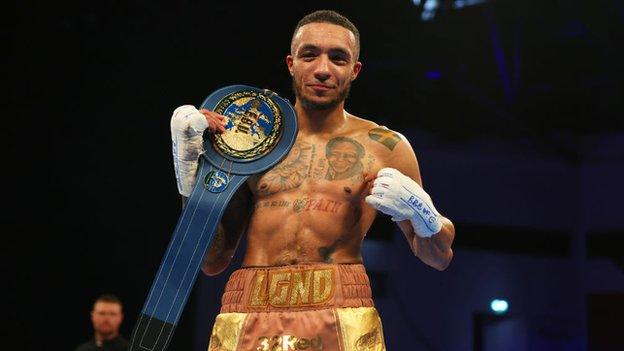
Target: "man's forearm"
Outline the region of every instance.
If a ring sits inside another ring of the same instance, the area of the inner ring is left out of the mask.
[[[453,252],[451,247],[455,234],[455,230],[451,221],[445,218],[442,218],[442,229],[436,234],[428,238],[424,238],[417,235],[412,231],[412,237],[411,244],[414,254],[422,260],[426,264],[439,270],[443,270],[447,268],[453,257]]]

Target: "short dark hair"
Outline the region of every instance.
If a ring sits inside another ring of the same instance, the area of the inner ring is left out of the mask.
[[[340,136],[332,139],[327,142],[326,147],[326,155],[329,155],[336,144],[341,143],[349,143],[355,147],[357,154],[357,156],[359,159],[363,157],[365,152],[364,148],[360,143],[353,139],[345,137]]]
[[[354,34],[356,47],[355,59],[359,58],[360,48],[360,35],[358,30],[354,24],[346,17],[333,10],[318,10],[303,17],[297,24],[294,30],[291,42],[291,51],[292,49],[292,44],[297,33],[302,26],[311,23],[328,23],[337,25],[347,29]]]
[[[96,303],[101,302],[115,303],[121,306],[123,310],[123,305],[121,300],[116,296],[112,294],[108,293],[98,296],[98,297],[94,302],[94,307]]]

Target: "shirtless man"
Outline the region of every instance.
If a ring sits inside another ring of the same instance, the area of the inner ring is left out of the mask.
[[[343,108],[351,82],[357,78],[362,66],[359,60],[359,32],[348,19],[332,11],[318,11],[304,17],[295,29],[286,63],[293,80],[299,129],[296,141],[287,157],[269,171],[249,178],[230,203],[202,266],[203,272],[208,275],[218,274],[228,266],[242,235],[246,235],[247,245],[242,268],[234,272],[225,288],[221,311],[213,329],[209,350],[360,350],[384,350],[383,331],[371,298],[368,278],[362,264],[361,244],[378,211],[391,216],[404,234],[414,254],[425,263],[443,271],[451,262],[454,228],[451,222],[437,212],[428,194],[423,190],[416,156],[407,139],[396,132],[349,113]],[[186,161],[175,161],[180,193],[187,196],[194,180],[197,153],[201,152],[201,132],[222,133],[224,116],[185,105],[176,110],[172,119],[172,132],[184,149],[176,154],[187,154]]]

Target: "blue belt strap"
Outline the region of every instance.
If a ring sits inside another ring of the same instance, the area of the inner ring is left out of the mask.
[[[243,147],[231,141],[237,139],[211,135],[204,138],[205,153],[200,157],[196,183],[176,226],[131,337],[130,351],[140,350],[159,351],[166,350],[194,284],[205,254],[212,241],[226,207],[234,194],[250,175],[262,172],[273,166],[287,154],[296,139],[297,129],[296,114],[289,102],[270,91],[242,85],[234,85],[217,90],[206,99],[201,107],[229,116],[230,123],[225,133],[242,133],[254,147]]]

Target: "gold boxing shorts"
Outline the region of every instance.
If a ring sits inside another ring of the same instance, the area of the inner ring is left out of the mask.
[[[213,328],[208,351],[293,351],[297,350],[356,351],[370,351],[385,350],[381,321],[372,301],[370,285],[364,266],[360,264],[312,264],[272,267],[243,268],[232,273],[226,286],[222,299],[222,306]]]

